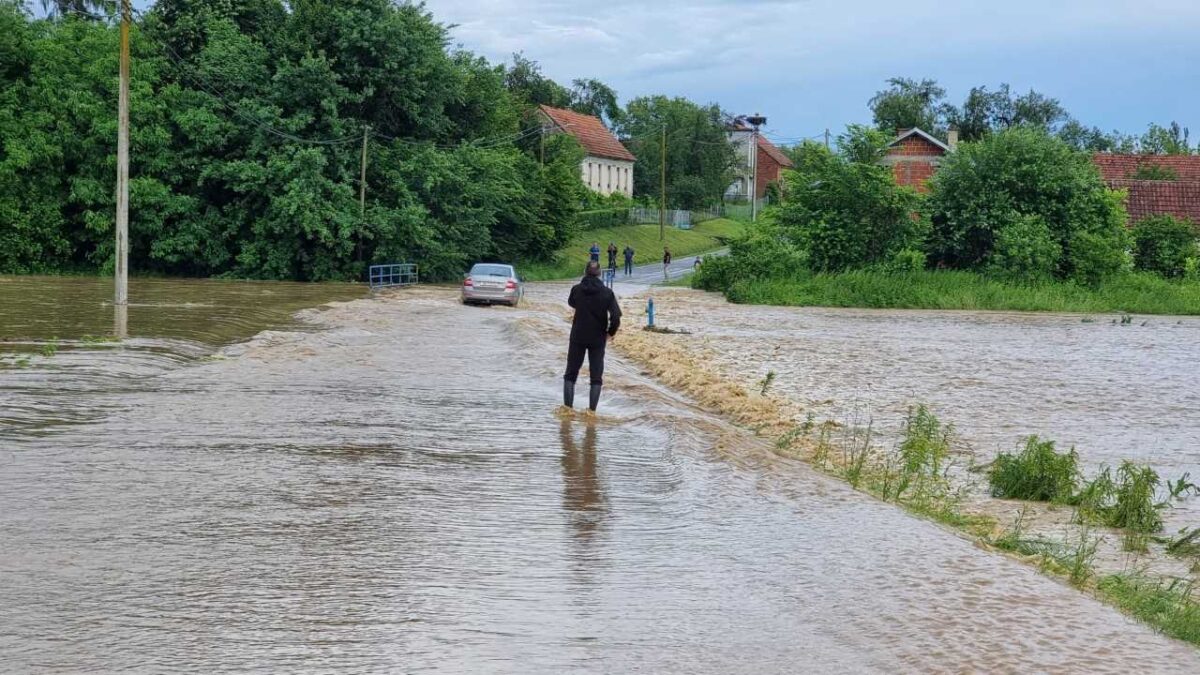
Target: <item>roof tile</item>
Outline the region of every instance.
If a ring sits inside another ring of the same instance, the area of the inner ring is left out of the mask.
[[[541,105],[538,108],[559,128],[577,139],[589,155],[600,157],[628,161],[636,161],[636,157],[625,148],[599,118],[570,110]]]

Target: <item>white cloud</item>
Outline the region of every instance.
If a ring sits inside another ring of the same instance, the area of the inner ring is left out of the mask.
[[[1009,80],[1016,86],[1037,86],[1037,77],[1071,69],[1087,69],[1089,56],[1117,49],[1125,50],[1132,65],[1145,56],[1132,49],[1141,44],[1150,50],[1200,42],[1200,3],[1193,0],[1012,0],[1002,3],[967,0],[909,0],[905,3],[834,0],[781,1],[761,0],[610,0],[606,2],[558,0],[428,0],[427,6],[438,20],[459,25],[451,33],[465,47],[500,62],[517,50],[540,62],[547,74],[565,83],[576,77],[597,77],[613,85],[624,98],[653,93],[693,96],[702,100],[713,98],[734,109],[755,107],[755,100],[730,100],[747,92],[762,92],[769,101],[786,100],[779,90],[791,89],[811,97],[806,87],[838,80],[856,88],[853,101],[859,109],[886,76],[901,74],[919,76],[958,73],[976,83],[992,85]],[[1063,45],[1079,45],[1078,61],[1050,61],[1024,85],[1021,72],[1003,73],[1005,65],[1038,50],[1060,50]],[[1197,47],[1178,47],[1194,55]],[[977,72],[960,73],[969,66]]]

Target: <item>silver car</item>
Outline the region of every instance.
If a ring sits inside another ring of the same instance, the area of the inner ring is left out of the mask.
[[[467,304],[506,304],[516,307],[523,297],[524,283],[510,264],[478,263],[472,267],[465,277],[462,286],[462,303]]]

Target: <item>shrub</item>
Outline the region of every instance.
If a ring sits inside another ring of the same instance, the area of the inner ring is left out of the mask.
[[[1191,222],[1166,215],[1148,217],[1138,222],[1133,229],[1134,246],[1133,250],[1135,267],[1140,270],[1154,272],[1166,277],[1185,277],[1189,258],[1194,260],[1197,254],[1196,232]]]
[[[578,212],[577,221],[579,229],[585,231],[589,230],[610,228],[630,224],[629,208],[616,208]]]
[[[1140,164],[1136,169],[1128,174],[1127,178],[1138,180],[1158,180],[1173,181],[1178,180],[1178,174],[1172,167],[1155,164]]]
[[[752,234],[731,242],[729,255],[707,259],[692,283],[698,288],[714,291],[727,291],[741,280],[777,278],[792,278],[806,274],[808,266],[805,253],[776,232],[774,228],[764,225],[755,229]]]
[[[1094,479],[1088,482],[1074,500],[1077,507],[1077,519],[1083,522],[1096,522],[1107,526],[1126,529],[1139,533],[1151,533],[1160,531],[1163,526],[1161,511],[1166,508],[1167,503],[1156,501],[1156,491],[1161,481],[1156,472],[1152,468],[1125,461],[1120,467],[1115,481],[1110,470],[1106,468]]]
[[[1104,234],[1080,231],[1074,234],[1070,241],[1066,262],[1070,269],[1069,278],[1086,286],[1096,287],[1130,267],[1130,262],[1125,245],[1125,237],[1120,233],[1110,233]]]
[[[988,479],[994,497],[1066,503],[1072,500],[1079,481],[1078,456],[1074,449],[1064,453],[1055,452],[1055,442],[1048,440],[1041,440],[1036,436],[1029,436],[1023,449],[1018,454],[1002,453],[998,455],[989,472]]]
[[[1034,128],[1014,128],[988,135],[976,142],[962,144],[945,161],[930,183],[929,210],[932,225],[928,248],[932,263],[954,268],[980,270],[998,261],[992,259],[1002,230],[1014,224],[1013,214],[1041,219],[1053,240],[1062,248],[1053,270],[1059,278],[1073,277],[1078,267],[1080,275],[1090,279],[1101,278],[1120,266],[1123,249],[1124,209],[1118,196],[1107,189],[1089,156]],[[1019,231],[1005,234],[1004,261],[1013,256],[1022,261]],[[1035,257],[1031,249],[1022,252],[1042,266],[1041,259],[1052,251],[1039,236]],[[1021,226],[1027,233],[1036,227],[1028,221]],[[1076,241],[1078,233],[1090,234]]]
[[[1013,219],[998,230],[987,265],[990,272],[998,276],[1014,279],[1042,280],[1050,278],[1056,269],[1061,255],[1061,247],[1054,239],[1044,219],[1036,215],[1023,216],[1013,213]]]

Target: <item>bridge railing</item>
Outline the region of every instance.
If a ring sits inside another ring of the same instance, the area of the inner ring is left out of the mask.
[[[370,265],[368,272],[368,281],[372,290],[390,287],[408,286],[418,283],[418,265],[410,263],[399,263],[397,264],[388,264]]]

